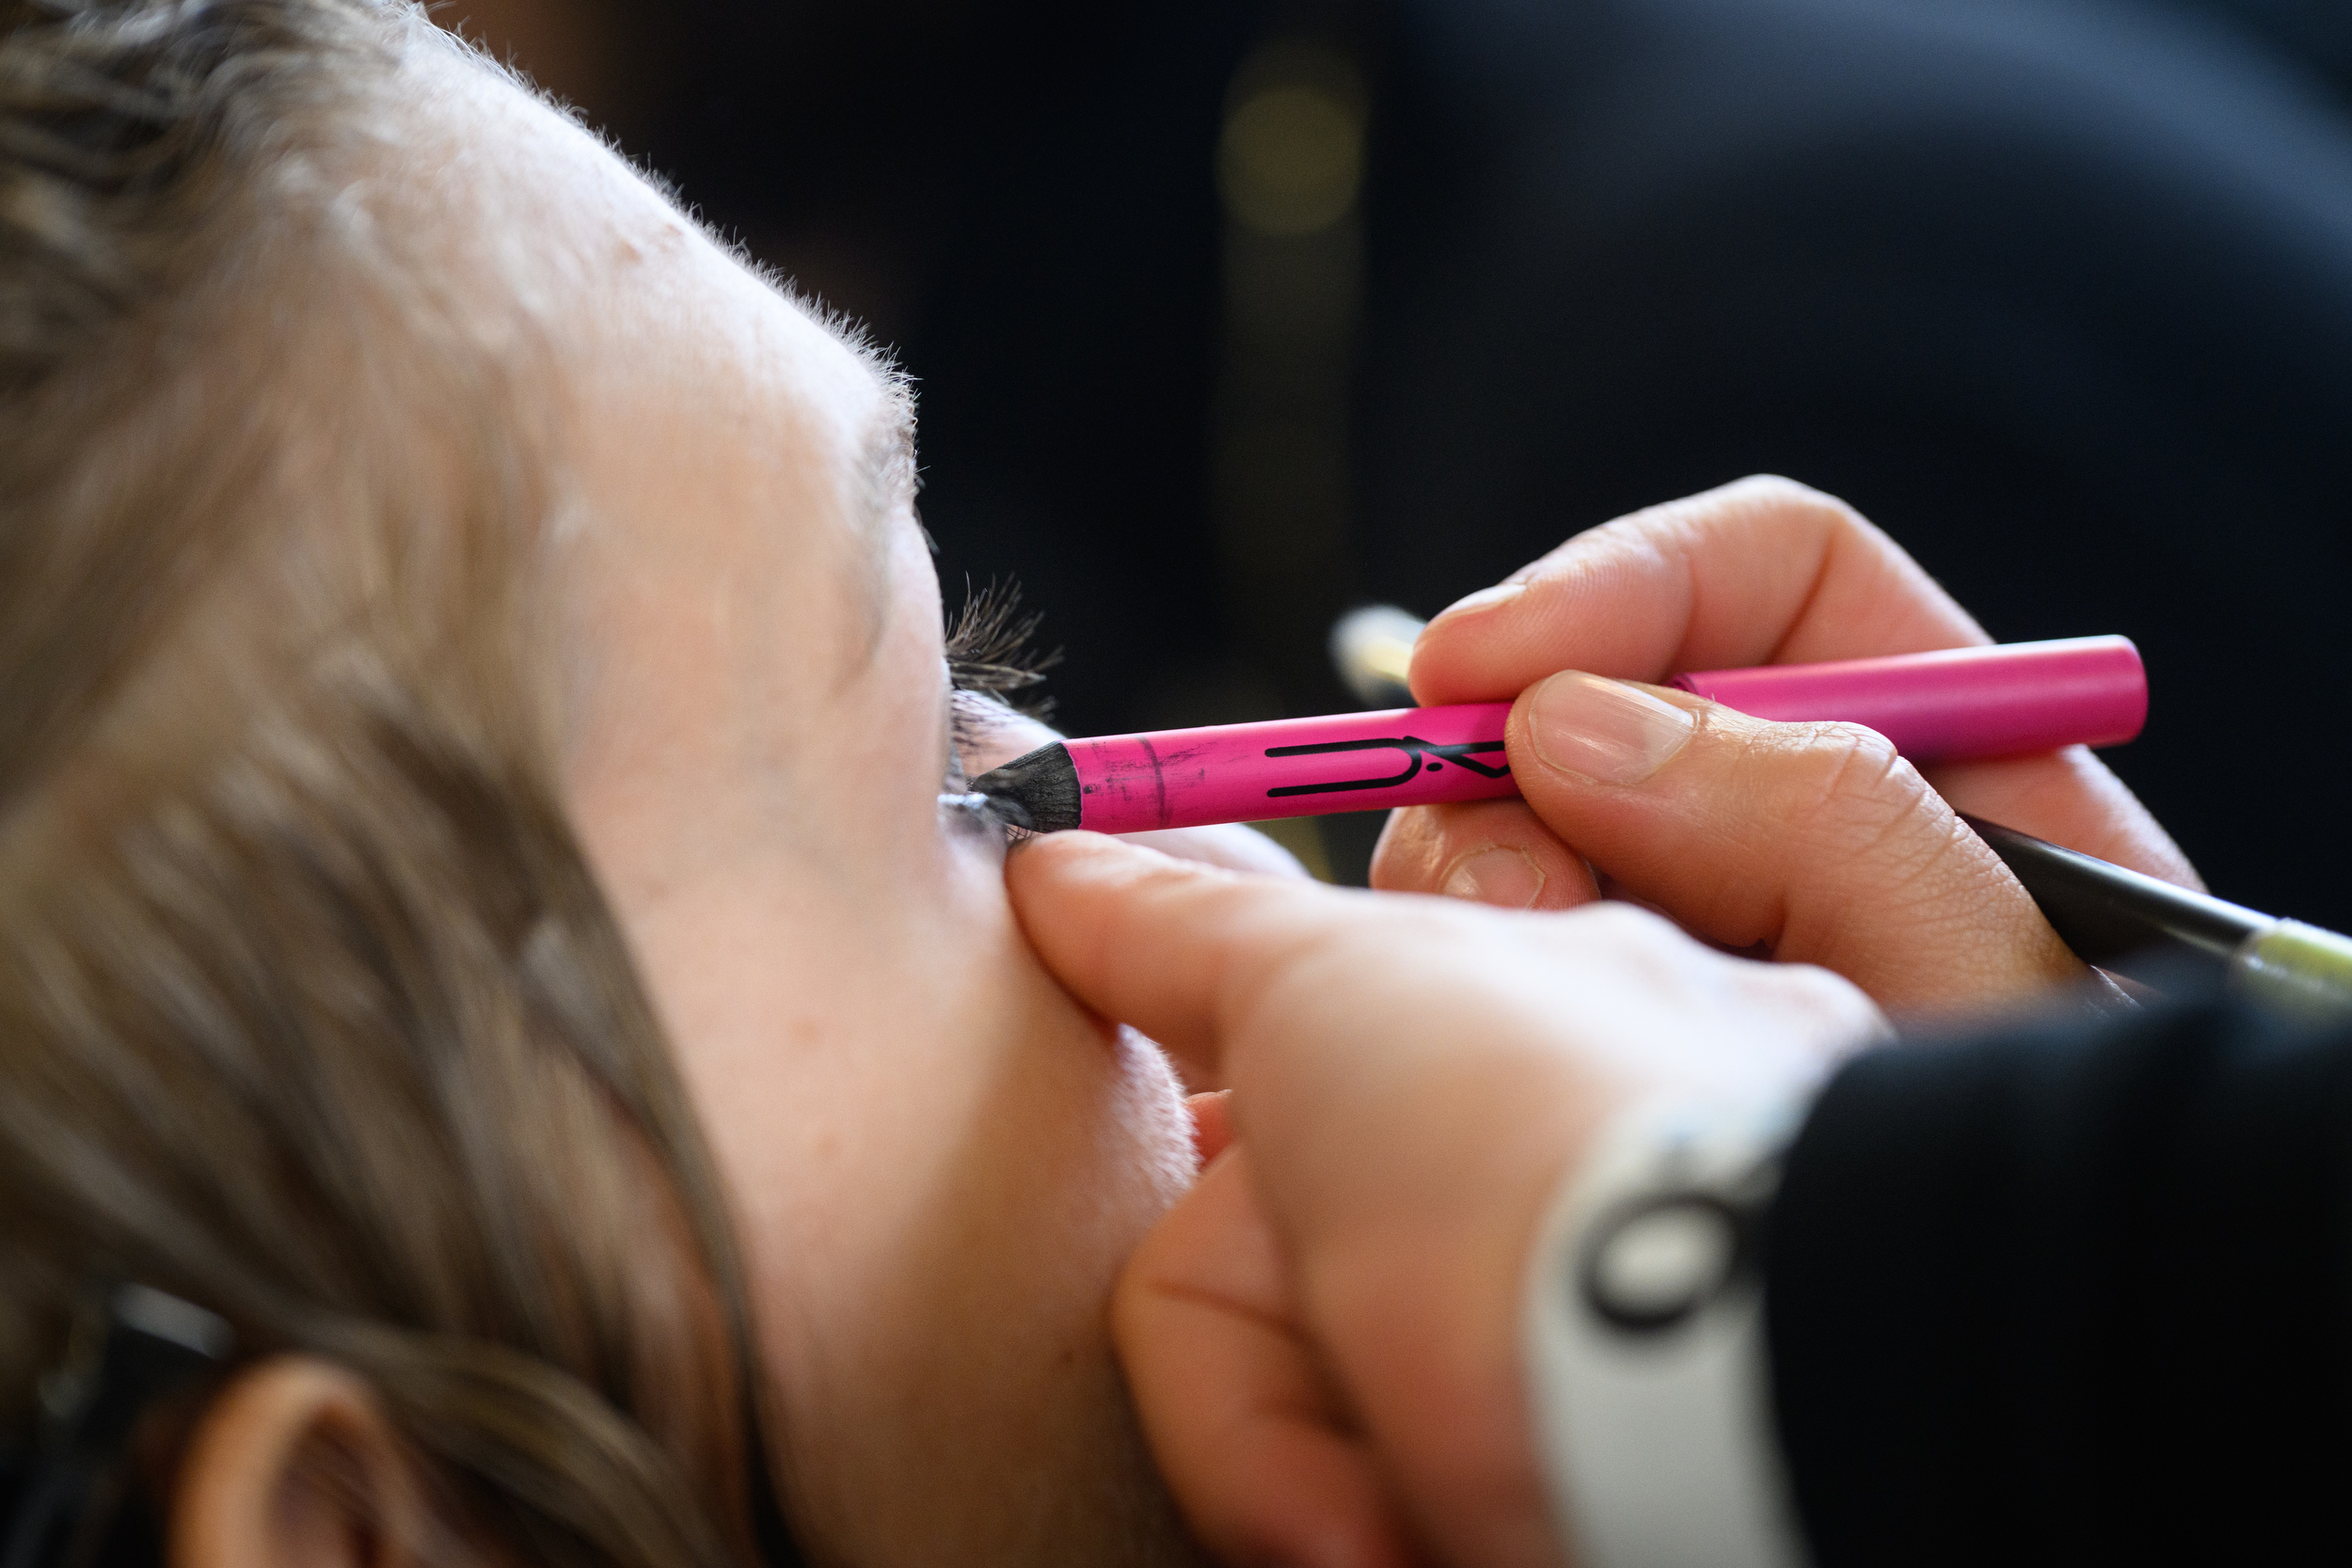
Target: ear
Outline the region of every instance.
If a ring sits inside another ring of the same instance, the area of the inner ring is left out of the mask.
[[[372,1391],[360,1378],[333,1363],[309,1356],[284,1354],[245,1370],[207,1406],[187,1449],[176,1482],[169,1528],[169,1560],[174,1568],[401,1568],[423,1560],[422,1532],[428,1527],[420,1478]]]

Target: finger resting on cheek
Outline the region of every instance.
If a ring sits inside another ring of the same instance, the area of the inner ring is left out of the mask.
[[[1593,901],[1599,894],[1584,859],[1557,836],[1522,801],[1506,800],[1402,810],[1391,815],[1372,862],[1371,885],[1383,891],[1438,894],[1505,909],[1564,910]]]
[[[1131,933],[1151,900],[1197,882],[1231,879],[1231,875],[1100,834],[1071,831],[1020,844],[1006,861],[1005,877],[1009,901],[1030,944],[1049,971],[1081,1002],[1108,1019],[1139,1027],[1178,1059],[1189,1082],[1214,1082],[1213,1064],[1201,1058],[1207,1042],[1199,1012],[1160,995],[1151,974],[1136,971]],[[1191,967],[1164,974],[1167,978],[1189,977]]]
[[[1365,897],[1301,879],[1247,875],[1185,862],[1098,834],[1075,832],[1049,835],[1021,847],[1006,863],[1006,884],[1015,914],[1037,955],[1061,984],[1096,1013],[1141,1030],[1175,1056],[1189,1084],[1213,1087],[1225,1080],[1218,1056],[1221,1019],[1246,1005],[1291,954],[1345,923],[1349,900]]]
[[[1018,881],[1024,874],[1050,873],[1055,882],[1069,890],[1105,887],[1116,888],[1156,876],[1165,876],[1177,866],[1178,858],[1131,836],[1123,839],[1082,830],[1042,834],[1022,842],[1008,862],[1008,878]]]

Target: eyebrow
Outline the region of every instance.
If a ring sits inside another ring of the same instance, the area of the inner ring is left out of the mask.
[[[904,377],[884,368],[875,367],[884,386],[884,402],[864,436],[853,474],[855,519],[864,533],[878,540],[884,521],[901,501],[910,500],[917,487],[914,407],[913,396]]]
[[[890,617],[889,519],[901,504],[909,504],[917,486],[914,403],[908,378],[861,348],[861,356],[882,385],[883,400],[862,437],[849,480],[848,508],[850,525],[861,546],[858,555],[866,610],[866,633],[850,665],[853,672],[870,666]]]

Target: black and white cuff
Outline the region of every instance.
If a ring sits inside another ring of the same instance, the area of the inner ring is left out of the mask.
[[[1593,1155],[1567,1178],[1533,1253],[1523,1310],[1524,1346],[1539,1442],[1556,1516],[1577,1546],[1580,1568],[1803,1568],[1807,1561],[1774,1433],[1762,1316],[1760,1246],[1780,1158],[1804,1114],[1804,1094],[1751,1102],[1651,1101],[1622,1114],[1603,1132]]]

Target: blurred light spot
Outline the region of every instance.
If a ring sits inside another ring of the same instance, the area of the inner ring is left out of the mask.
[[[1302,236],[1326,230],[1352,212],[1363,177],[1363,128],[1355,108],[1327,89],[1302,84],[1266,87],[1244,99],[1228,116],[1220,139],[1217,163],[1220,191],[1232,217],[1243,225],[1273,235]]]
[[[1373,605],[1357,608],[1340,618],[1331,628],[1328,642],[1332,661],[1343,683],[1359,700],[1373,707],[1412,705],[1408,678],[1412,649],[1424,624],[1417,617],[1394,606]]]

